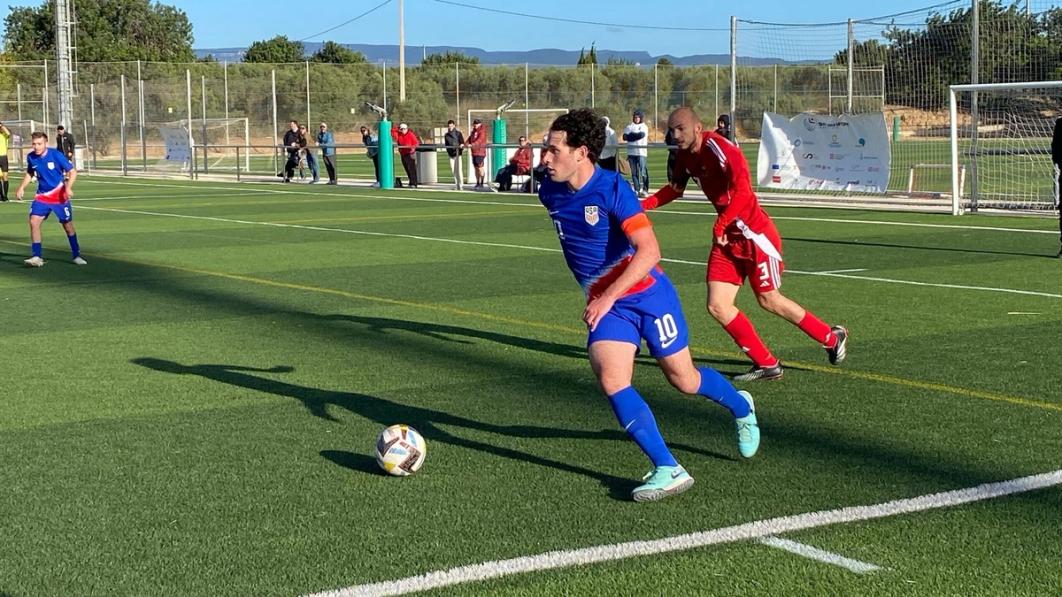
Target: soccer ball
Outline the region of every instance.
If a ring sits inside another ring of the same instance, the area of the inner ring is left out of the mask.
[[[381,432],[376,442],[376,460],[379,466],[390,475],[397,476],[408,476],[419,470],[425,460],[427,448],[424,438],[413,428],[403,424],[397,424],[388,427]]]

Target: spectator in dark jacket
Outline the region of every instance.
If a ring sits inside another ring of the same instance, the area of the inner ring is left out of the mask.
[[[392,130],[392,137],[398,149],[403,167],[407,175],[410,188],[416,188],[419,184],[418,179],[415,152],[420,143],[419,139],[406,123],[401,123],[397,130]]]
[[[673,180],[674,168],[676,161],[678,150],[673,136],[670,129],[670,127],[665,135],[665,144],[668,145],[668,155],[666,165],[667,179],[669,183]]]
[[[62,125],[57,126],[56,147],[73,165],[74,163],[75,149],[75,140],[71,133],[65,132],[65,127]]]
[[[513,176],[518,175],[526,175],[530,173],[533,154],[531,146],[529,145],[526,137],[520,136],[518,140],[519,146],[514,155],[506,166],[499,170],[495,180],[498,184],[501,191],[507,191],[511,189]]]
[[[463,189],[462,164],[461,160],[465,141],[463,135],[456,125],[454,120],[449,120],[447,124],[447,131],[444,136],[444,141],[447,153],[449,158],[451,170],[455,181],[455,187],[458,191]]]
[[[304,143],[300,142],[299,123],[293,120],[289,122],[289,130],[285,132],[283,139],[283,145],[287,154],[287,158],[284,167],[283,172],[277,175],[283,177],[285,183],[290,182],[294,175],[294,171],[299,162],[299,152]]]
[[[723,136],[733,142],[735,139],[730,116],[727,114],[721,114],[717,120],[717,128],[715,132]]]

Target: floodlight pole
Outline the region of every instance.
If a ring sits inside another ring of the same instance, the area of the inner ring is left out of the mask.
[[[70,0],[56,0],[55,7],[56,46],[58,69],[58,99],[59,105],[58,124],[69,127],[73,127],[73,103],[72,58],[70,40],[71,14],[72,9]]]
[[[405,79],[405,55],[404,32],[404,0],[399,0],[398,4],[399,10],[399,67],[400,71],[399,76],[399,99],[400,103],[405,102],[406,98]]]

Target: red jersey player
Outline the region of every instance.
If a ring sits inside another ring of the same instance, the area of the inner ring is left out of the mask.
[[[737,293],[747,277],[761,307],[793,323],[825,348],[831,364],[839,364],[846,356],[847,329],[838,325],[830,326],[795,302],[780,293],[781,275],[784,269],[781,239],[772,220],[761,207],[752,188],[748,164],[741,150],[726,138],[714,132],[704,131],[696,113],[688,107],[680,107],[670,115],[668,125],[678,149],[673,181],[641,202],[646,211],[666,204],[683,195],[690,178],[696,178],[703,192],[718,212],[712,233],[712,246],[707,265],[708,310],[753,362],[751,370],[734,378],[738,381],[780,379],[783,374],[781,363],[766,346],[747,317],[734,305]]]

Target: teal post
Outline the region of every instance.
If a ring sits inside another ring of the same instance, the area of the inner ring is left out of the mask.
[[[506,148],[497,146],[492,149],[492,171],[490,179],[484,182],[491,183],[496,177],[498,171],[507,164],[506,155]],[[493,143],[496,145],[504,145],[507,141],[506,122],[499,118],[493,121]]]
[[[892,133],[892,141],[895,143],[900,140],[900,122],[901,120],[899,116],[894,116],[893,122]]]
[[[385,189],[394,189],[394,157],[392,132],[392,122],[386,119],[382,119],[379,123],[378,132],[378,156],[380,176],[380,188]]]

